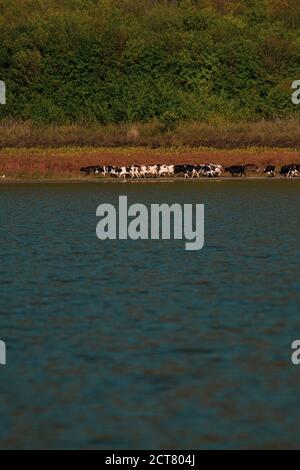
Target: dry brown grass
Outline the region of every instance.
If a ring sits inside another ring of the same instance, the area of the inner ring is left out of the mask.
[[[82,166],[97,165],[116,165],[170,163],[178,164],[187,163],[195,164],[212,162],[228,166],[234,164],[254,164],[261,168],[269,164],[274,164],[278,167],[284,164],[295,163],[300,163],[300,151],[292,149],[280,149],[256,148],[229,150],[202,148],[203,149],[186,147],[178,148],[152,149],[146,148],[89,148],[67,147],[69,148],[29,149],[0,149],[0,176],[5,175],[6,179],[13,178],[49,178],[60,179],[85,178],[79,171]]]
[[[266,121],[247,123],[236,123],[220,122],[210,123],[188,122],[180,122],[173,132],[161,132],[161,126],[159,122],[154,122],[146,124],[141,123],[112,125],[92,127],[84,127],[77,125],[40,127],[28,122],[23,123],[9,122],[1,122],[0,127],[0,148],[29,148],[33,147],[52,148],[73,146],[104,147],[140,147],[157,148],[180,147],[186,146],[193,147],[206,147],[228,149],[254,147],[300,148],[300,121],[295,119],[288,120]]]

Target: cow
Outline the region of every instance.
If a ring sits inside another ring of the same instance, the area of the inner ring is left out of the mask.
[[[140,177],[144,177],[145,178],[148,173],[148,169],[146,165],[142,165],[141,167],[140,165],[139,171],[139,175]]]
[[[124,178],[125,180],[128,175],[129,177],[129,171],[128,167],[124,166],[122,167],[120,167],[120,172],[119,170],[118,177],[120,178]]]
[[[263,173],[265,174],[267,173],[269,177],[274,177],[276,173],[276,166],[272,165],[268,165],[264,170]]]
[[[202,176],[209,177],[209,175],[211,171],[211,165],[209,164],[203,164],[198,166],[197,165],[196,170],[199,178],[202,174]]]
[[[190,164],[186,165],[185,164],[184,172],[184,176],[185,178],[192,177],[194,176],[195,172],[195,166],[193,165],[188,165]]]
[[[174,175],[175,169],[174,165],[159,165],[158,174],[158,176],[169,176]]]
[[[185,178],[192,177],[194,176],[195,169],[195,165],[191,165],[187,164],[188,165],[175,165],[174,168],[174,174],[176,175],[180,175],[180,174],[184,175]]]
[[[91,173],[89,172],[91,172],[89,167],[82,167],[81,169],[80,167],[80,172],[82,172],[86,174],[87,175]]]
[[[223,169],[221,165],[211,164],[189,165],[191,164],[183,165],[174,165],[174,174],[177,175],[183,174],[185,178],[192,178],[196,177],[200,178],[200,176],[211,177],[216,177],[221,176]]]
[[[105,166],[101,167],[98,167],[98,172],[96,173],[95,171],[95,174],[99,174],[99,172],[102,176],[106,176],[107,174],[112,176],[113,175],[117,173],[117,168],[112,166]]]
[[[158,165],[151,165],[147,166],[147,174],[152,177],[155,176],[155,177],[158,176]]]
[[[103,168],[104,167],[96,166],[87,166],[89,167],[84,167],[80,168],[80,172],[82,172],[86,174],[86,175],[91,174],[96,174],[101,172]]]
[[[130,165],[132,166],[128,167],[129,171],[129,174],[132,180],[134,178],[139,178],[140,176],[140,167],[136,165]]]
[[[280,174],[285,177],[294,177],[299,175],[300,171],[300,165],[298,164],[289,164],[291,165],[286,165],[282,166],[281,171],[280,169]]]
[[[174,167],[174,171],[175,175],[183,174],[185,173],[185,169],[186,165],[175,165]]]
[[[212,163],[209,164],[201,165],[200,171],[199,171],[203,176],[212,178],[221,176],[222,174],[223,169],[221,165],[211,164]]]
[[[237,175],[242,176],[242,175],[246,176],[245,169],[246,171],[246,167],[242,165],[236,165],[228,167],[225,168],[225,172],[230,172],[231,176]]]

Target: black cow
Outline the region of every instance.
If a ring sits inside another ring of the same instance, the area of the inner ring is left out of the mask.
[[[274,177],[276,172],[276,166],[272,165],[268,165],[264,170],[263,172],[264,174],[267,173],[269,177]]]
[[[102,173],[103,171],[103,167],[101,166],[89,166],[87,167],[82,167],[80,170],[80,172],[82,172],[86,174],[86,175],[91,174],[95,174]]]
[[[246,171],[246,167],[241,165],[236,165],[232,166],[225,168],[225,172],[230,172],[231,176],[237,175],[242,176],[242,175],[246,176],[245,169]]]

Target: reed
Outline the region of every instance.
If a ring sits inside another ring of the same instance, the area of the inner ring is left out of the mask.
[[[207,147],[219,149],[229,149],[253,147],[300,148],[300,121],[295,118],[286,120],[247,122],[238,123],[234,122],[209,122],[209,123],[185,121],[178,122],[172,130],[163,131],[160,122],[111,124],[103,126],[86,127],[75,124],[66,126],[38,126],[30,122],[1,121],[0,126],[0,148],[27,148],[38,147],[42,148],[75,147],[139,147],[158,148],[183,147],[187,146],[194,147]]]

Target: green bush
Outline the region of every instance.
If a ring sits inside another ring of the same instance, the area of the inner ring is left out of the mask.
[[[169,111],[167,111],[161,115],[159,120],[160,124],[160,128],[161,132],[170,132],[175,130],[177,122],[178,122],[178,117],[175,112]]]
[[[300,22],[293,17],[293,0],[176,0],[0,0],[0,79],[5,80],[7,87],[7,106],[0,106],[0,119],[10,118],[48,124],[81,123],[88,125],[158,120],[163,131],[173,130],[178,119],[209,121],[226,119],[235,121],[268,118],[287,117],[299,112],[290,102],[292,80],[300,77],[299,63],[300,51]]]

